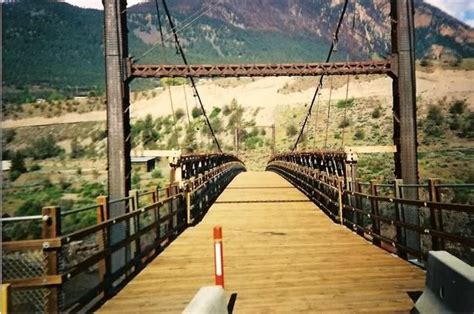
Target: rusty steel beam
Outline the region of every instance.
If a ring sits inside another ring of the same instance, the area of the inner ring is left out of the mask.
[[[327,63],[304,63],[282,64],[225,64],[203,65],[166,65],[136,64],[129,61],[129,78],[153,78],[176,77],[257,77],[280,76],[309,76],[330,75],[356,75],[379,74],[393,74],[391,61],[383,60],[381,61],[343,62]]]
[[[104,0],[104,31],[106,78],[108,154],[108,194],[110,199],[122,199],[127,196],[131,185],[130,138],[129,90],[124,71],[125,64],[123,56],[128,56],[128,49],[126,19],[126,0]],[[127,235],[127,226],[123,222],[110,227],[109,245],[122,241]],[[112,254],[110,261],[111,265],[111,271],[115,272],[125,266],[127,261],[127,253],[125,249],[121,249]],[[113,218],[125,214],[128,210],[128,202],[117,202],[108,207],[108,217]]]
[[[397,69],[397,76],[393,78],[393,110],[395,118],[394,125],[394,143],[397,147],[397,151],[395,154],[395,172],[397,178],[402,179],[404,184],[418,184],[417,148],[418,150],[417,135],[416,106],[415,48],[414,15],[413,0],[391,0],[392,32],[392,51]],[[415,225],[420,225],[420,214],[416,208],[401,208],[401,217],[404,217],[405,222]],[[420,250],[420,235],[412,230],[405,230],[405,245],[411,249]],[[418,199],[418,189],[405,187],[401,192],[404,199]],[[408,255],[409,260],[415,257]]]

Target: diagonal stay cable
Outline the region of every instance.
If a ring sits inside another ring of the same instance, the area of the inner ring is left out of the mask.
[[[189,17],[182,22],[184,25],[180,28],[176,25],[170,29],[170,30],[167,34],[168,36],[164,38],[162,34],[161,41],[157,42],[150,48],[137,58],[135,58],[135,61],[138,61],[146,56],[156,49],[160,44],[160,42],[163,46],[165,42],[174,38],[174,32],[179,33],[185,30],[190,27],[193,23],[206,14],[219,3],[215,2],[214,3],[210,3],[208,7],[203,7],[194,13]],[[194,16],[198,14],[195,18]],[[199,12],[203,10],[203,12]]]
[[[293,148],[292,151],[295,151],[303,135],[305,127],[311,114],[313,106],[314,106],[316,98],[322,86],[322,83],[324,78],[324,74],[321,76],[315,92],[312,99],[311,104],[306,115],[302,126],[297,139]],[[325,62],[327,63],[329,62],[338,40],[338,36],[345,13],[346,12],[349,0],[345,0],[342,11],[340,15],[336,29],[334,35],[334,37]]]
[[[222,150],[214,131],[207,115],[201,99],[200,95],[196,86],[194,78],[192,76],[188,76],[191,83],[193,89],[200,105],[201,109],[211,133],[218,150],[222,153]],[[173,29],[173,33],[176,45],[184,63],[186,66],[190,66],[188,62],[183,49],[180,43],[175,27],[174,23],[172,20],[170,12],[166,2],[166,0],[163,0],[163,4],[170,26]]]

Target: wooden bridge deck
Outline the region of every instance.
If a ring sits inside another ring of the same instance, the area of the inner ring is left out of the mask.
[[[247,172],[236,177],[211,208],[201,224],[187,230],[117,295],[101,307],[100,312],[132,312],[180,313],[200,287],[213,284],[213,247],[212,230],[215,225],[222,225],[224,242],[225,288],[227,296],[236,293],[235,313],[253,313],[343,311],[371,311],[382,312],[409,311],[414,305],[407,292],[423,290],[424,284],[424,271],[370,244],[349,230],[334,223],[299,191],[276,174],[265,172]]]

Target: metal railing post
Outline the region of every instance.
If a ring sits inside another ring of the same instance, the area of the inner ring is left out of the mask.
[[[430,208],[430,216],[431,228],[435,230],[443,231],[443,227],[442,210],[438,209]],[[437,188],[437,185],[441,183],[439,179],[428,179],[429,195],[429,200],[432,202],[440,202],[439,195]],[[433,250],[444,250],[444,239],[434,236],[433,235],[432,240]]]
[[[42,210],[43,219],[42,228],[42,238],[46,240],[59,237],[61,236],[61,226],[60,207],[44,207]],[[48,250],[46,249],[49,245],[45,242],[43,246],[45,248],[45,252],[47,263],[45,271],[45,275],[57,275],[59,270],[58,268],[59,264],[59,256],[57,250]],[[59,304],[59,287],[53,286],[49,288],[49,294],[46,301],[46,312],[51,313],[57,313],[60,311]]]
[[[129,206],[132,211],[137,211],[139,208],[139,193],[137,189],[129,191]],[[137,258],[136,263],[137,265],[140,263],[140,259],[138,257],[140,254],[141,244],[140,237],[137,237],[134,243],[130,243],[131,257]],[[140,229],[140,214],[133,217],[129,227],[130,236],[136,234]]]
[[[169,242],[173,239],[174,235],[174,213],[173,215],[174,209],[174,204],[172,199],[168,203],[168,230],[167,229],[168,237]],[[174,188],[171,183],[167,188],[166,193],[167,198],[169,198],[173,197],[174,193]]]
[[[371,217],[372,223],[372,230],[375,234],[380,236],[380,222],[377,218]],[[372,215],[375,215],[380,216],[379,213],[378,201],[375,199],[371,199],[371,211]],[[373,196],[377,196],[377,190],[376,181],[371,179],[370,184],[370,194]],[[381,242],[377,238],[373,237],[372,242],[375,245],[380,246]]]
[[[355,212],[354,218],[354,222],[356,226],[364,227],[363,224],[363,217],[361,213],[359,212]],[[361,196],[357,195],[356,194],[355,200],[355,204],[356,208],[362,211],[363,211],[363,206]],[[355,192],[360,193],[362,192],[361,186],[361,182],[355,181],[354,184],[355,188]],[[358,228],[356,232],[361,236],[365,235],[364,234],[364,232],[362,229]]]
[[[186,206],[187,224],[188,226],[192,224],[194,219],[192,216],[191,209],[191,186],[192,185],[188,184],[185,187],[185,198]]]
[[[339,217],[339,221],[341,225],[344,225],[343,210],[342,194],[343,192],[343,180],[342,178],[338,178],[337,182],[338,194],[338,203]]]
[[[110,257],[107,255],[105,255],[103,260],[98,263],[98,269],[100,281],[103,282],[103,290],[102,297],[106,299],[108,298],[108,293],[110,285],[108,278],[110,267]],[[108,220],[108,203],[109,201],[108,196],[100,196],[96,198],[97,208],[97,224],[101,223]],[[96,239],[96,242],[99,247],[103,246],[104,250],[107,248],[108,242],[107,237],[108,233],[105,227]]]
[[[405,222],[404,212],[403,205],[401,205],[395,204],[395,216],[397,221],[401,222]],[[403,227],[398,226],[396,227],[397,233],[397,243],[404,245],[406,244],[405,241],[406,237],[405,235],[405,231]],[[394,192],[395,198],[400,199],[402,198],[401,190],[400,189],[400,185],[404,183],[402,179],[396,179],[394,182]],[[406,252],[405,251],[397,250],[397,254],[401,257],[405,259],[408,257]]]

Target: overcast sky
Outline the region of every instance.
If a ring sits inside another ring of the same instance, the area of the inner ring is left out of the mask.
[[[474,27],[474,0],[425,0],[425,1],[438,7],[468,24]],[[102,0],[66,0],[66,2],[79,6],[99,9],[103,9]],[[147,1],[145,0],[128,0],[128,5],[133,5],[137,3]]]

